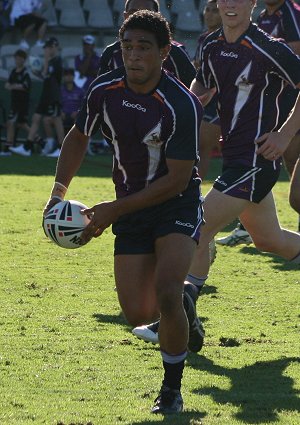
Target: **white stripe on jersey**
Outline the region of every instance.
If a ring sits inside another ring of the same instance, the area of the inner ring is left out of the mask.
[[[292,87],[296,88],[295,84],[294,83],[285,69],[283,69],[281,65],[276,61],[274,57],[270,56],[266,51],[261,48],[262,47],[258,45],[248,36],[246,36],[245,39],[247,39],[249,42],[251,44],[259,51],[265,56],[269,58],[276,66],[276,67],[280,69],[285,76],[287,81],[292,85]],[[292,51],[287,45],[277,40],[278,42],[282,44],[283,47],[288,49],[291,51]]]
[[[103,82],[96,85],[92,88],[88,96],[86,104],[87,106],[86,115],[86,119],[84,127],[84,134],[90,137],[92,133],[96,122],[99,116],[99,113],[96,114],[94,119],[88,131],[89,116],[90,114],[89,101],[94,91],[98,88],[106,85],[110,85],[113,82],[117,82],[122,80],[122,78],[118,78],[116,79],[111,79],[113,80]]]
[[[300,40],[300,27],[296,19],[295,14],[295,9],[291,6],[289,2],[287,2],[285,3],[288,8],[291,15],[291,17],[294,23],[295,28],[297,32],[299,39],[299,40],[292,40],[294,41],[298,41]]]
[[[188,96],[191,101],[192,106],[194,111],[195,121],[195,152],[197,156],[198,154],[198,150],[199,128],[200,124],[198,118],[197,110],[196,106],[195,101],[189,90],[181,83],[170,74],[166,76],[175,83],[180,89],[182,91]],[[172,107],[166,99],[164,94],[158,90],[157,91],[165,100],[167,104],[172,111],[174,119],[174,125],[176,126],[174,111]],[[173,135],[175,131],[175,127],[172,129],[174,130],[171,135],[166,144],[166,150],[168,142]]]
[[[108,115],[106,106],[106,102],[105,101],[103,106],[104,112],[104,121],[110,129],[112,138],[111,141],[114,147],[114,151],[115,153],[114,157],[116,160],[118,165],[118,169],[122,172],[123,176],[123,183],[127,185],[127,175],[126,171],[122,165],[120,161],[120,152],[119,148],[118,141],[116,138],[116,134],[113,127]]]

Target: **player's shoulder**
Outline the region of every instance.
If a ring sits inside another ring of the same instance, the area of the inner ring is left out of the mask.
[[[189,57],[187,50],[184,44],[174,40],[172,40],[171,44],[170,55],[183,55]]]
[[[287,48],[286,42],[282,39],[273,37],[257,26],[257,24],[252,23],[245,35],[245,39],[254,47],[258,48],[262,51],[266,51],[275,52],[283,48]]]
[[[110,55],[117,50],[120,50],[121,48],[121,44],[119,40],[116,41],[108,45],[104,48],[102,52],[102,56],[105,55]]]
[[[222,35],[222,28],[218,28],[218,29],[212,32],[203,35],[205,36],[202,39],[202,46],[204,47],[214,44],[220,40],[222,41],[223,40]]]
[[[193,109],[196,105],[200,105],[200,103],[196,95],[195,95],[178,79],[170,72],[164,69],[163,77],[159,85],[158,89],[162,94],[165,99],[174,107],[179,107],[180,110],[186,110],[189,104]]]
[[[121,80],[123,80],[123,78],[125,74],[125,70],[124,66],[122,66],[106,73],[99,75],[92,83],[90,87],[93,89],[100,87],[102,87],[105,89],[109,87],[109,86],[113,86],[118,85]]]

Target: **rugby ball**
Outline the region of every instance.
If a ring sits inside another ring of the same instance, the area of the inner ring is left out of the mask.
[[[43,61],[41,57],[37,56],[29,56],[28,60],[29,66],[30,68],[33,73],[38,73],[42,71],[43,67]]]
[[[81,214],[80,211],[88,207],[80,202],[73,200],[66,201],[63,201],[56,204],[50,209],[44,218],[43,223],[43,228],[47,237],[48,237],[59,246],[64,248],[71,249],[80,248],[83,244],[81,239],[81,235],[84,229],[90,223],[90,217]]]

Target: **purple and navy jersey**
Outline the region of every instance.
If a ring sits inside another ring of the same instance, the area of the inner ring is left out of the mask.
[[[287,82],[294,87],[300,82],[300,57],[296,56],[286,44],[269,36],[254,24],[250,24],[247,31],[234,43],[227,43],[221,28],[207,37],[202,48],[201,65],[196,78],[206,88],[217,87],[218,111],[220,118],[222,137],[222,152],[225,163],[238,164],[248,166],[255,166],[261,164],[273,164],[260,156],[256,156],[256,145],[254,141],[263,134],[277,129],[279,118],[279,98]]]
[[[61,96],[62,110],[65,114],[69,114],[70,116],[73,112],[77,112],[80,109],[82,101],[84,97],[85,91],[74,84],[72,90],[68,90],[66,86],[64,85],[61,86]]]
[[[195,53],[194,57],[194,61],[197,63],[200,63],[201,50],[203,43],[205,39],[209,34],[208,30],[199,36]]]
[[[164,69],[165,69],[173,74],[183,83],[189,88],[191,83],[195,77],[196,71],[184,46],[176,41],[172,41],[170,52],[163,64]],[[120,41],[116,41],[116,42],[106,47],[101,56],[100,63],[100,67],[97,75],[101,75],[117,68],[123,66],[123,61]]]
[[[100,64],[100,57],[96,52],[92,55],[89,66],[85,75],[83,76],[87,78],[87,79],[83,87],[86,90],[92,82],[96,77]],[[85,61],[86,57],[81,54],[82,55],[77,55],[75,58],[75,70],[79,71],[79,68],[84,61]]]
[[[268,14],[266,10],[263,10],[257,19],[257,23],[260,28],[270,35],[276,38],[280,38],[284,39],[287,43],[291,42],[300,41],[300,6],[290,0],[285,0],[283,4],[271,15]]]
[[[202,113],[202,107],[196,96],[191,93],[185,86],[170,73],[163,71],[161,79],[155,90],[148,95],[136,94],[127,87],[125,69],[122,67],[98,77],[89,88],[82,107],[77,117],[76,126],[85,136],[92,136],[100,128],[108,143],[112,145],[114,154],[113,177],[117,197],[123,197],[141,190],[168,172],[167,168],[166,159],[191,160],[198,162],[198,134]],[[200,184],[195,166],[194,170],[187,190]]]

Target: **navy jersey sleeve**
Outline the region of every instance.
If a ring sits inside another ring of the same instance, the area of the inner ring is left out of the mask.
[[[100,66],[98,72],[98,76],[106,73],[110,71],[111,70],[109,64],[110,61],[112,56],[112,50],[109,45],[103,51],[100,58]]]
[[[189,88],[191,83],[195,77],[196,71],[194,66],[191,61],[187,52],[184,46],[180,45],[176,45],[172,44],[171,49],[169,56],[174,68],[174,75],[183,83]],[[167,65],[165,68],[169,70]]]
[[[90,137],[96,133],[100,127],[102,121],[103,113],[103,109],[104,95],[105,85],[102,83],[100,78],[97,78],[90,86],[83,100],[81,108],[77,116],[75,124],[79,131],[85,135]]]
[[[198,160],[199,132],[200,123],[202,118],[202,107],[197,97],[184,87],[178,84],[177,88],[167,100],[173,115],[173,132],[168,141],[166,147],[166,158],[172,159],[189,160]]]

